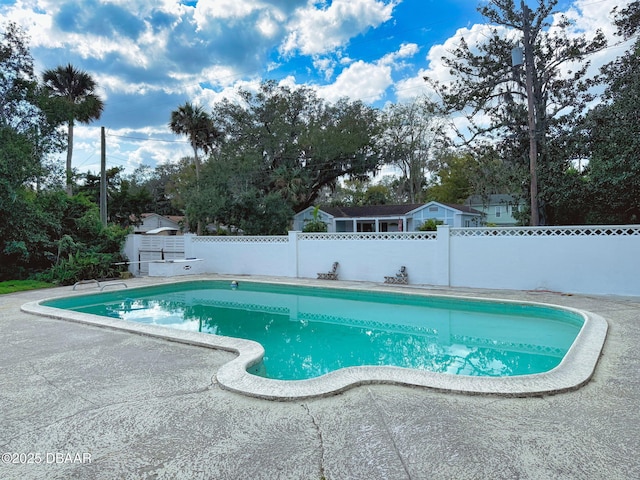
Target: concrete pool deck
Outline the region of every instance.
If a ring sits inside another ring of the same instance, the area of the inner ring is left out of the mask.
[[[330,397],[282,402],[255,399],[222,389],[217,382],[217,371],[236,356],[232,353],[192,346],[120,331],[30,315],[19,310],[24,303],[71,294],[71,286],[0,296],[0,454],[0,479],[132,478],[239,479],[334,479],[529,478],[640,479],[640,352],[640,297],[565,295],[548,292],[493,291],[423,287],[431,293],[550,303],[590,311],[605,318],[610,326],[602,355],[591,381],[576,391],[526,398],[446,393],[428,389],[385,385],[361,385]],[[157,277],[126,280],[130,287],[173,281]]]

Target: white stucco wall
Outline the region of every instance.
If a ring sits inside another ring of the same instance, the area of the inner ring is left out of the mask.
[[[300,234],[298,242],[298,277],[309,278],[316,278],[317,273],[329,271],[334,261],[339,262],[338,274],[340,279],[383,282],[385,276],[394,276],[402,266],[406,266],[410,282],[415,283],[436,284],[438,280],[435,275],[436,247],[435,233],[396,233],[388,234],[381,233],[315,234]]]
[[[462,235],[464,230],[452,230],[450,240],[450,285],[456,286],[526,290],[542,289],[561,292],[629,295],[640,295],[640,282],[637,276],[640,271],[640,235],[603,235],[592,233],[593,227],[583,227],[564,230],[544,226],[537,229],[516,227],[511,229],[465,229],[467,233],[475,230],[481,235],[475,236]],[[513,234],[496,236],[489,233],[493,230]],[[545,234],[535,235],[521,235],[520,232],[540,232]],[[560,235],[553,234],[556,229]]]
[[[407,266],[409,283],[464,287],[530,290],[542,289],[570,293],[631,295],[640,297],[640,226],[602,227],[521,227],[499,228],[454,228],[439,226],[438,232],[351,233],[310,233],[290,232],[288,236],[266,237],[207,237],[184,235],[184,258],[203,258],[203,272],[245,275],[267,275],[316,279],[317,273],[329,271],[334,261],[339,261],[338,278],[345,280],[384,282],[384,276],[394,275],[402,265]],[[154,237],[145,248],[179,250],[174,237]],[[137,259],[140,238],[129,237],[124,250],[130,259]],[[145,274],[132,265],[130,269],[134,274]]]
[[[189,238],[188,245],[185,249],[190,252],[192,257],[204,259],[205,265],[205,271],[213,273],[248,275],[258,275],[295,276],[295,243],[290,241],[288,236],[242,236],[238,237],[228,236],[210,236],[200,237],[194,236]]]

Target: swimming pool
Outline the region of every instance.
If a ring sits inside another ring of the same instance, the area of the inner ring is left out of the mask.
[[[267,398],[295,398],[336,392],[357,384],[376,382],[431,386],[450,390],[516,394],[528,394],[520,390],[526,378],[531,385],[523,390],[540,391],[539,380],[556,377],[566,383],[566,372],[562,365],[581,350],[579,340],[598,323],[601,332],[603,324],[582,312],[549,305],[430,296],[394,291],[370,291],[359,288],[338,289],[242,281],[236,290],[225,280],[181,282],[154,288],[131,289],[45,301],[38,307],[58,312],[56,316],[79,317],[124,329],[163,336],[179,336],[189,343],[205,344],[239,353],[239,357],[219,370],[218,381],[226,388]],[[552,391],[569,388],[556,383]],[[171,335],[168,328],[179,329]],[[515,392],[513,380],[520,385]]]

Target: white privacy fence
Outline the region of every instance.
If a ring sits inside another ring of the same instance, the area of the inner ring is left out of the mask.
[[[440,225],[437,232],[345,233],[311,233],[291,232],[286,236],[222,236],[200,237],[193,235],[170,237],[153,237],[145,235],[129,235],[124,253],[132,262],[130,272],[145,275],[144,258],[196,258],[202,259],[204,272],[243,275],[268,275],[299,278],[315,278],[319,272],[328,272],[335,261],[339,262],[339,279],[382,282],[387,275],[395,275],[402,265],[407,267],[409,283],[443,286],[529,290],[539,289],[577,293],[640,295],[640,225],[628,226],[471,228],[452,228]]]
[[[149,262],[160,260],[171,260],[185,258],[185,236],[166,236],[144,235],[129,235],[123,252],[131,263],[129,269],[134,275],[149,275]]]
[[[476,231],[453,230],[450,237],[451,253],[450,284],[455,285],[474,286],[486,288],[533,289],[545,289],[564,292],[630,295],[640,295],[640,226],[635,226],[616,227],[540,227],[493,229],[473,229]]]

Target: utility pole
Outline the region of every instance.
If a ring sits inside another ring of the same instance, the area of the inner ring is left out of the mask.
[[[530,12],[524,0],[521,0],[521,4],[523,19],[523,35],[524,51],[525,73],[526,78],[525,85],[528,104],[529,157],[530,169],[530,203],[531,213],[530,226],[539,226],[539,219],[537,177],[537,134],[535,104],[533,83],[534,63],[534,57],[533,46],[531,42],[530,19]]]
[[[106,149],[105,128],[101,126],[101,169],[100,192],[100,218],[103,226],[107,227],[107,197],[106,174]]]

